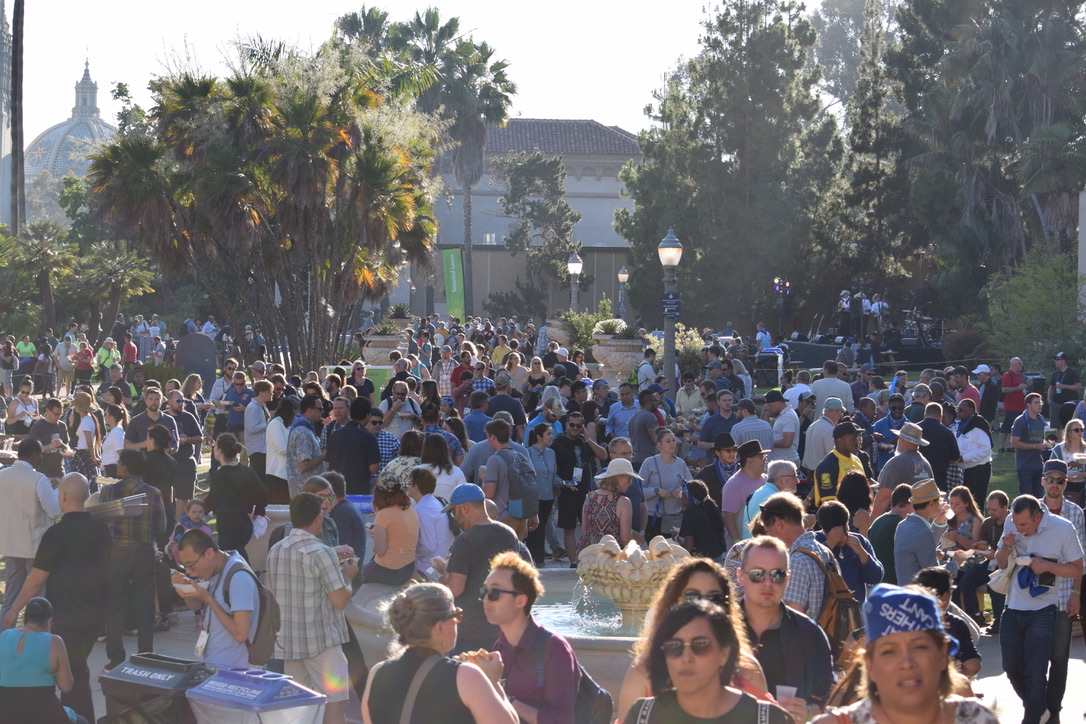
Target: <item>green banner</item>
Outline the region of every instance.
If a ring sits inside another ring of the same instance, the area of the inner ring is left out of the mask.
[[[445,285],[447,310],[447,315],[463,320],[465,316],[464,284],[461,249],[447,249],[442,251],[442,261]]]

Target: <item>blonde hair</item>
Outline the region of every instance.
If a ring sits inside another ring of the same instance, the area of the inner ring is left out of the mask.
[[[384,610],[389,626],[396,635],[394,646],[403,647],[424,645],[432,639],[434,626],[449,617],[455,606],[452,595],[447,587],[434,583],[417,583],[401,591],[389,602]]]

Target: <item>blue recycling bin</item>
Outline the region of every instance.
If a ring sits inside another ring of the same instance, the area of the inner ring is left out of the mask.
[[[355,505],[364,516],[373,514],[373,496],[371,495],[349,494],[345,496],[348,501]]]
[[[216,674],[199,685],[187,691],[185,695],[198,724],[319,724],[323,721],[326,697],[295,682],[292,677],[267,671],[243,668],[221,668]]]

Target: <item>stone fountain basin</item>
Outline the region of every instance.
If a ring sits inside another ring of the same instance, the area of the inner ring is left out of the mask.
[[[400,589],[379,584],[364,584],[356,593],[344,611],[360,644],[366,662],[369,667],[388,658],[392,635],[385,625],[384,618],[380,611],[383,604],[392,599]],[[598,684],[609,691],[616,702],[625,675],[632,661],[632,648],[636,639],[628,636],[595,636],[562,634],[574,649],[579,662]],[[569,601],[579,580],[575,569],[544,569],[541,575],[548,599],[557,598]]]

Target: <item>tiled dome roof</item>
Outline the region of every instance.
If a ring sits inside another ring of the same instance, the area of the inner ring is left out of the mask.
[[[91,80],[88,63],[85,67],[83,77],[76,85],[76,101],[71,118],[50,128],[38,136],[28,145],[25,155],[25,173],[29,177],[45,171],[57,177],[71,173],[83,177],[89,169],[88,155],[96,146],[115,137],[116,128],[101,119],[97,105],[97,84]]]

